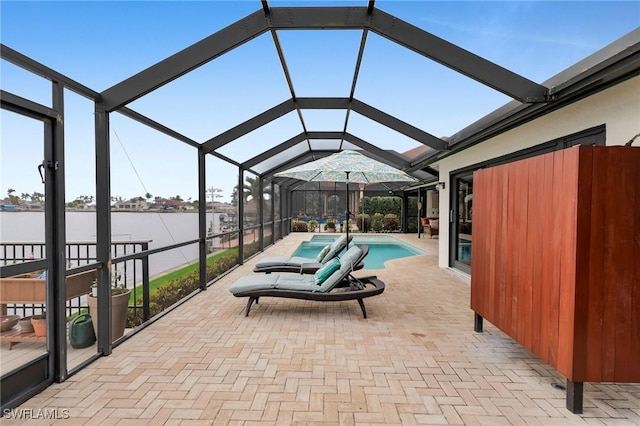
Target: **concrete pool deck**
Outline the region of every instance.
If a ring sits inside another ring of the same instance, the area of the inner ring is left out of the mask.
[[[469,307],[469,280],[465,276],[437,267],[438,240],[396,233],[392,236],[420,247],[426,254],[389,261],[384,270],[356,272],[363,275],[377,274],[388,286],[383,294],[366,300],[369,319],[363,319],[357,302],[325,303],[286,299],[262,299],[247,319],[243,316],[246,300],[233,297],[227,289],[238,277],[252,273],[253,266],[261,257],[287,255],[313,234],[293,233],[119,346],[110,357],[101,358],[65,382],[55,384],[19,407],[34,409],[52,407],[69,410],[71,424],[260,425],[309,424],[353,424],[586,425],[640,425],[640,384],[584,384],[584,415],[574,415],[565,409],[565,393],[550,386],[565,381],[558,373],[486,321],[484,334],[473,333],[473,314]],[[2,423],[11,424],[19,422],[6,419]]]

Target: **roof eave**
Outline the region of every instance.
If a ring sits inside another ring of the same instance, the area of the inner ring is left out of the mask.
[[[512,101],[499,108],[450,137],[448,150],[432,152],[428,155],[413,162],[408,170],[419,170],[444,158],[457,153],[496,136],[506,131],[546,114],[636,76],[640,73],[640,29],[636,29],[613,43],[549,79],[542,84],[552,88],[552,101],[540,104],[523,104],[517,101]]]

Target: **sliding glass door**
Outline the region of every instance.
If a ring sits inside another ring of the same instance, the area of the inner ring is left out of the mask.
[[[472,172],[467,172],[452,176],[452,207],[450,225],[450,234],[452,237],[450,259],[452,259],[452,266],[465,272],[471,273],[472,224],[473,212],[473,176]]]
[[[490,167],[563,149],[576,145],[595,145],[604,146],[606,133],[604,125],[573,134],[480,163],[456,171],[451,174],[450,213],[450,247],[449,266],[456,268],[467,273],[471,273],[473,218],[473,172],[483,168]]]

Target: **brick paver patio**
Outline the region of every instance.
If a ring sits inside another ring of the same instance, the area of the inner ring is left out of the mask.
[[[266,425],[305,424],[424,424],[623,425],[640,424],[640,385],[620,384],[585,384],[584,415],[574,415],[565,409],[565,393],[550,384],[565,382],[560,375],[486,321],[484,334],[473,333],[473,314],[469,308],[469,279],[437,266],[437,240],[408,235],[394,235],[424,249],[428,254],[389,262],[385,270],[357,272],[361,275],[376,274],[388,285],[384,294],[365,300],[369,318],[363,319],[356,300],[334,304],[284,299],[261,299],[247,319],[243,316],[246,300],[233,297],[226,289],[241,275],[252,274],[253,264],[261,257],[291,253],[308,234],[293,234],[116,348],[111,356],[102,358],[64,382],[52,386],[19,407],[68,409],[72,424],[213,424]]]

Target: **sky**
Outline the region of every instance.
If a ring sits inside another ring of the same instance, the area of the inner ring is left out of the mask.
[[[99,93],[261,8],[260,1],[109,1],[33,2],[35,1],[0,1],[0,36],[1,42]],[[640,26],[640,1],[590,1],[584,2],[526,1],[491,2],[379,1],[374,6],[529,79],[539,84]],[[270,33],[252,40],[127,106],[201,143],[292,97]],[[452,135],[512,99],[373,33],[369,32],[354,97],[438,137]],[[197,199],[197,154],[194,148],[139,124],[117,113],[111,114],[111,195],[126,199],[146,195]],[[277,31],[297,97],[348,97],[362,31],[289,31]],[[17,196],[45,191],[37,171],[43,153],[43,124],[4,110],[0,113],[0,199],[12,188]],[[65,94],[65,136],[66,198],[68,202],[82,195],[95,196],[95,164],[93,102],[67,90]],[[240,163],[302,132],[302,124],[294,111],[220,148],[220,153]],[[50,83],[3,60],[0,65],[0,88],[44,105],[51,105]],[[420,145],[415,141],[352,112],[347,131],[382,148],[403,152]],[[229,201],[237,179],[237,168],[209,155],[207,161],[207,188],[218,188],[219,201]],[[304,124],[309,131],[342,131],[345,111],[303,110]],[[269,1],[270,6],[366,6],[366,0],[336,1]]]

